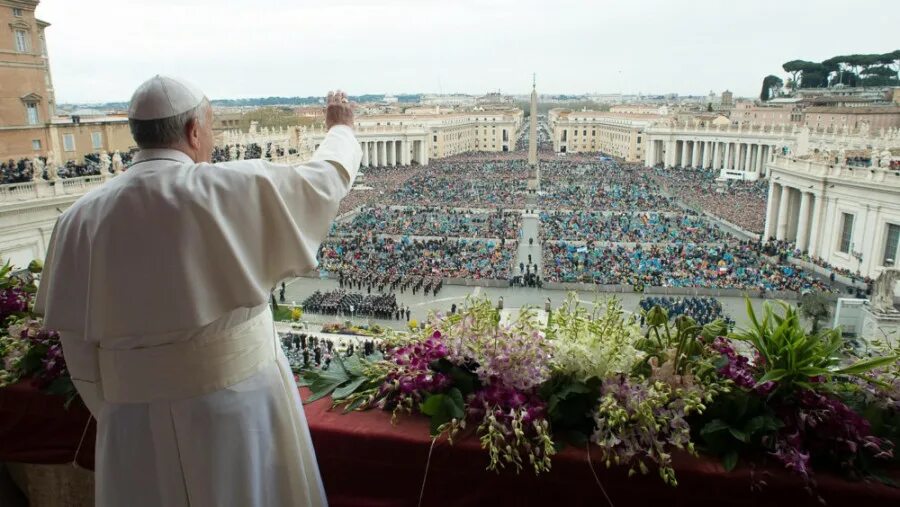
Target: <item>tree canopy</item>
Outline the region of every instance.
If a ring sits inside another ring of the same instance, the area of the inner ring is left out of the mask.
[[[768,75],[763,80],[760,96],[760,100],[764,102],[767,101],[776,96],[784,85],[782,79],[774,75]]]
[[[790,75],[788,85],[791,89],[825,87],[840,85],[853,87],[858,86],[900,86],[900,49],[885,53],[838,55],[819,62],[800,60],[792,60],[784,63],[781,68]],[[772,97],[771,92],[767,92],[766,80],[774,76],[766,76],[760,97],[763,101]]]

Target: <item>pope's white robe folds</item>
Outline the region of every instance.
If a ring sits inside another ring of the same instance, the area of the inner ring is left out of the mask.
[[[315,506],[327,504],[296,384],[275,334],[268,302],[271,291],[281,279],[306,273],[317,266],[316,253],[356,175],[361,159],[361,149],[349,127],[332,127],[309,163],[289,167],[256,160],[194,164],[186,154],[175,150],[142,150],[129,170],[79,200],[59,218],[51,240],[36,303],[47,327],[60,331],[68,367],[82,397],[98,421],[96,452],[96,504],[103,506]]]

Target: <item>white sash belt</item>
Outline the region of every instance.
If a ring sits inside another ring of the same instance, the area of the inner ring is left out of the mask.
[[[104,400],[114,403],[146,403],[152,401],[186,399],[214,392],[236,384],[251,377],[265,366],[275,361],[278,344],[273,327],[270,310],[266,310],[251,319],[213,335],[197,337],[187,341],[153,347],[125,350],[99,349],[99,367]]]

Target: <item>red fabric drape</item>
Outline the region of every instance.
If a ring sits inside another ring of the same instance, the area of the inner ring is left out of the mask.
[[[418,416],[403,417],[393,426],[389,414],[377,410],[346,415],[330,409],[326,399],[305,407],[329,502],[334,507],[376,507],[417,505],[429,450],[428,420]],[[608,505],[587,464],[585,449],[567,448],[554,457],[552,471],[537,477],[527,469],[520,476],[508,471],[498,474],[484,471],[488,458],[471,435],[451,445],[442,439],[434,446],[422,506],[503,506],[558,505],[567,507]],[[627,478],[624,468],[606,469],[595,452],[594,467],[614,505],[718,506],[783,505],[794,507],[819,505],[796,477],[776,466],[753,469],[745,465],[727,474],[715,460],[679,455],[675,457],[679,487],[667,487],[655,473]],[[65,411],[59,398],[40,393],[25,382],[0,390],[0,460],[30,463],[70,463],[89,415],[84,407],[74,405]],[[900,505],[900,490],[871,482],[853,482],[827,474],[818,474],[818,493],[831,505]],[[92,423],[79,457],[79,465],[93,467],[94,427]],[[760,479],[766,483],[759,491],[751,488]]]

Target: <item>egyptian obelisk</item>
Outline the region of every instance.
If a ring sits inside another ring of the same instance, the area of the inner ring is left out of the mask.
[[[533,77],[533,88],[531,96],[530,113],[529,150],[528,156],[529,170],[529,179],[528,188],[533,191],[539,190],[539,177],[538,142],[537,138],[538,126],[538,114],[536,84],[536,77]]]
[[[529,153],[528,160],[529,166],[536,166],[538,162],[537,151],[537,126],[538,122],[537,115],[537,110],[536,76],[533,79],[533,88],[531,96],[530,111]]]

